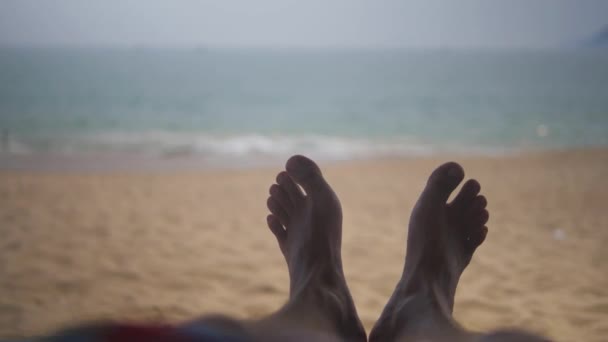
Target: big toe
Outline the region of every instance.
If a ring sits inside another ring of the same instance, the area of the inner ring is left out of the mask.
[[[435,169],[429,178],[424,191],[420,199],[421,200],[429,204],[445,204],[450,195],[464,178],[464,171],[461,165],[454,162],[448,162]]]
[[[313,194],[319,191],[326,191],[329,187],[323,177],[320,169],[315,162],[308,158],[300,155],[294,155],[286,162],[286,170],[290,177],[301,186],[307,194]]]

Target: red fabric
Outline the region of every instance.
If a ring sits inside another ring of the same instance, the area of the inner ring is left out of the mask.
[[[154,325],[119,325],[110,329],[104,334],[103,339],[104,342],[194,342],[191,338],[181,335],[172,326]]]

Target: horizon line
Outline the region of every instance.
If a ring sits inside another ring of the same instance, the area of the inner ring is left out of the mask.
[[[421,51],[528,51],[598,49],[601,50],[601,47],[588,46],[574,43],[538,46],[532,46],[516,45],[510,46],[502,45],[443,45],[371,45],[351,45],[347,44],[341,45],[321,45],[257,44],[150,44],[147,43],[139,44],[94,43],[92,44],[53,44],[0,42],[0,49],[108,49],[131,50],[160,50],[164,49],[181,50],[303,50],[336,50],[391,51],[402,50],[406,51],[410,50]]]

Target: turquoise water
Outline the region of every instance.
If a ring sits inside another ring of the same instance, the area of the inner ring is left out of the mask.
[[[3,153],[18,155],[78,155],[115,154],[157,156],[195,156],[207,158],[283,157],[292,153],[308,153],[321,158],[338,159],[394,155],[412,155],[451,151],[466,153],[499,153],[516,150],[608,145],[608,52],[602,50],[533,51],[290,50],[219,49],[0,49],[0,129],[3,133]]]

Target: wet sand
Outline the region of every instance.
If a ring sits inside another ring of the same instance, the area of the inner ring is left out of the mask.
[[[179,322],[207,313],[222,313],[241,318],[261,317],[280,307],[288,295],[287,271],[275,241],[265,224],[267,190],[281,166],[246,170],[74,172],[0,172],[0,337],[45,333],[64,326],[93,320],[116,319]],[[580,150],[576,151],[535,153],[521,156],[456,158],[465,168],[468,177],[477,177],[489,202],[490,217],[488,238],[461,279],[456,300],[455,318],[466,327],[477,330],[518,326],[563,341],[604,341],[608,333],[608,184],[608,150]],[[445,158],[437,158],[351,162],[324,166],[324,173],[342,200],[345,218],[343,255],[346,275],[361,317],[369,331],[399,278],[405,252],[406,226],[411,209],[430,171]]]

